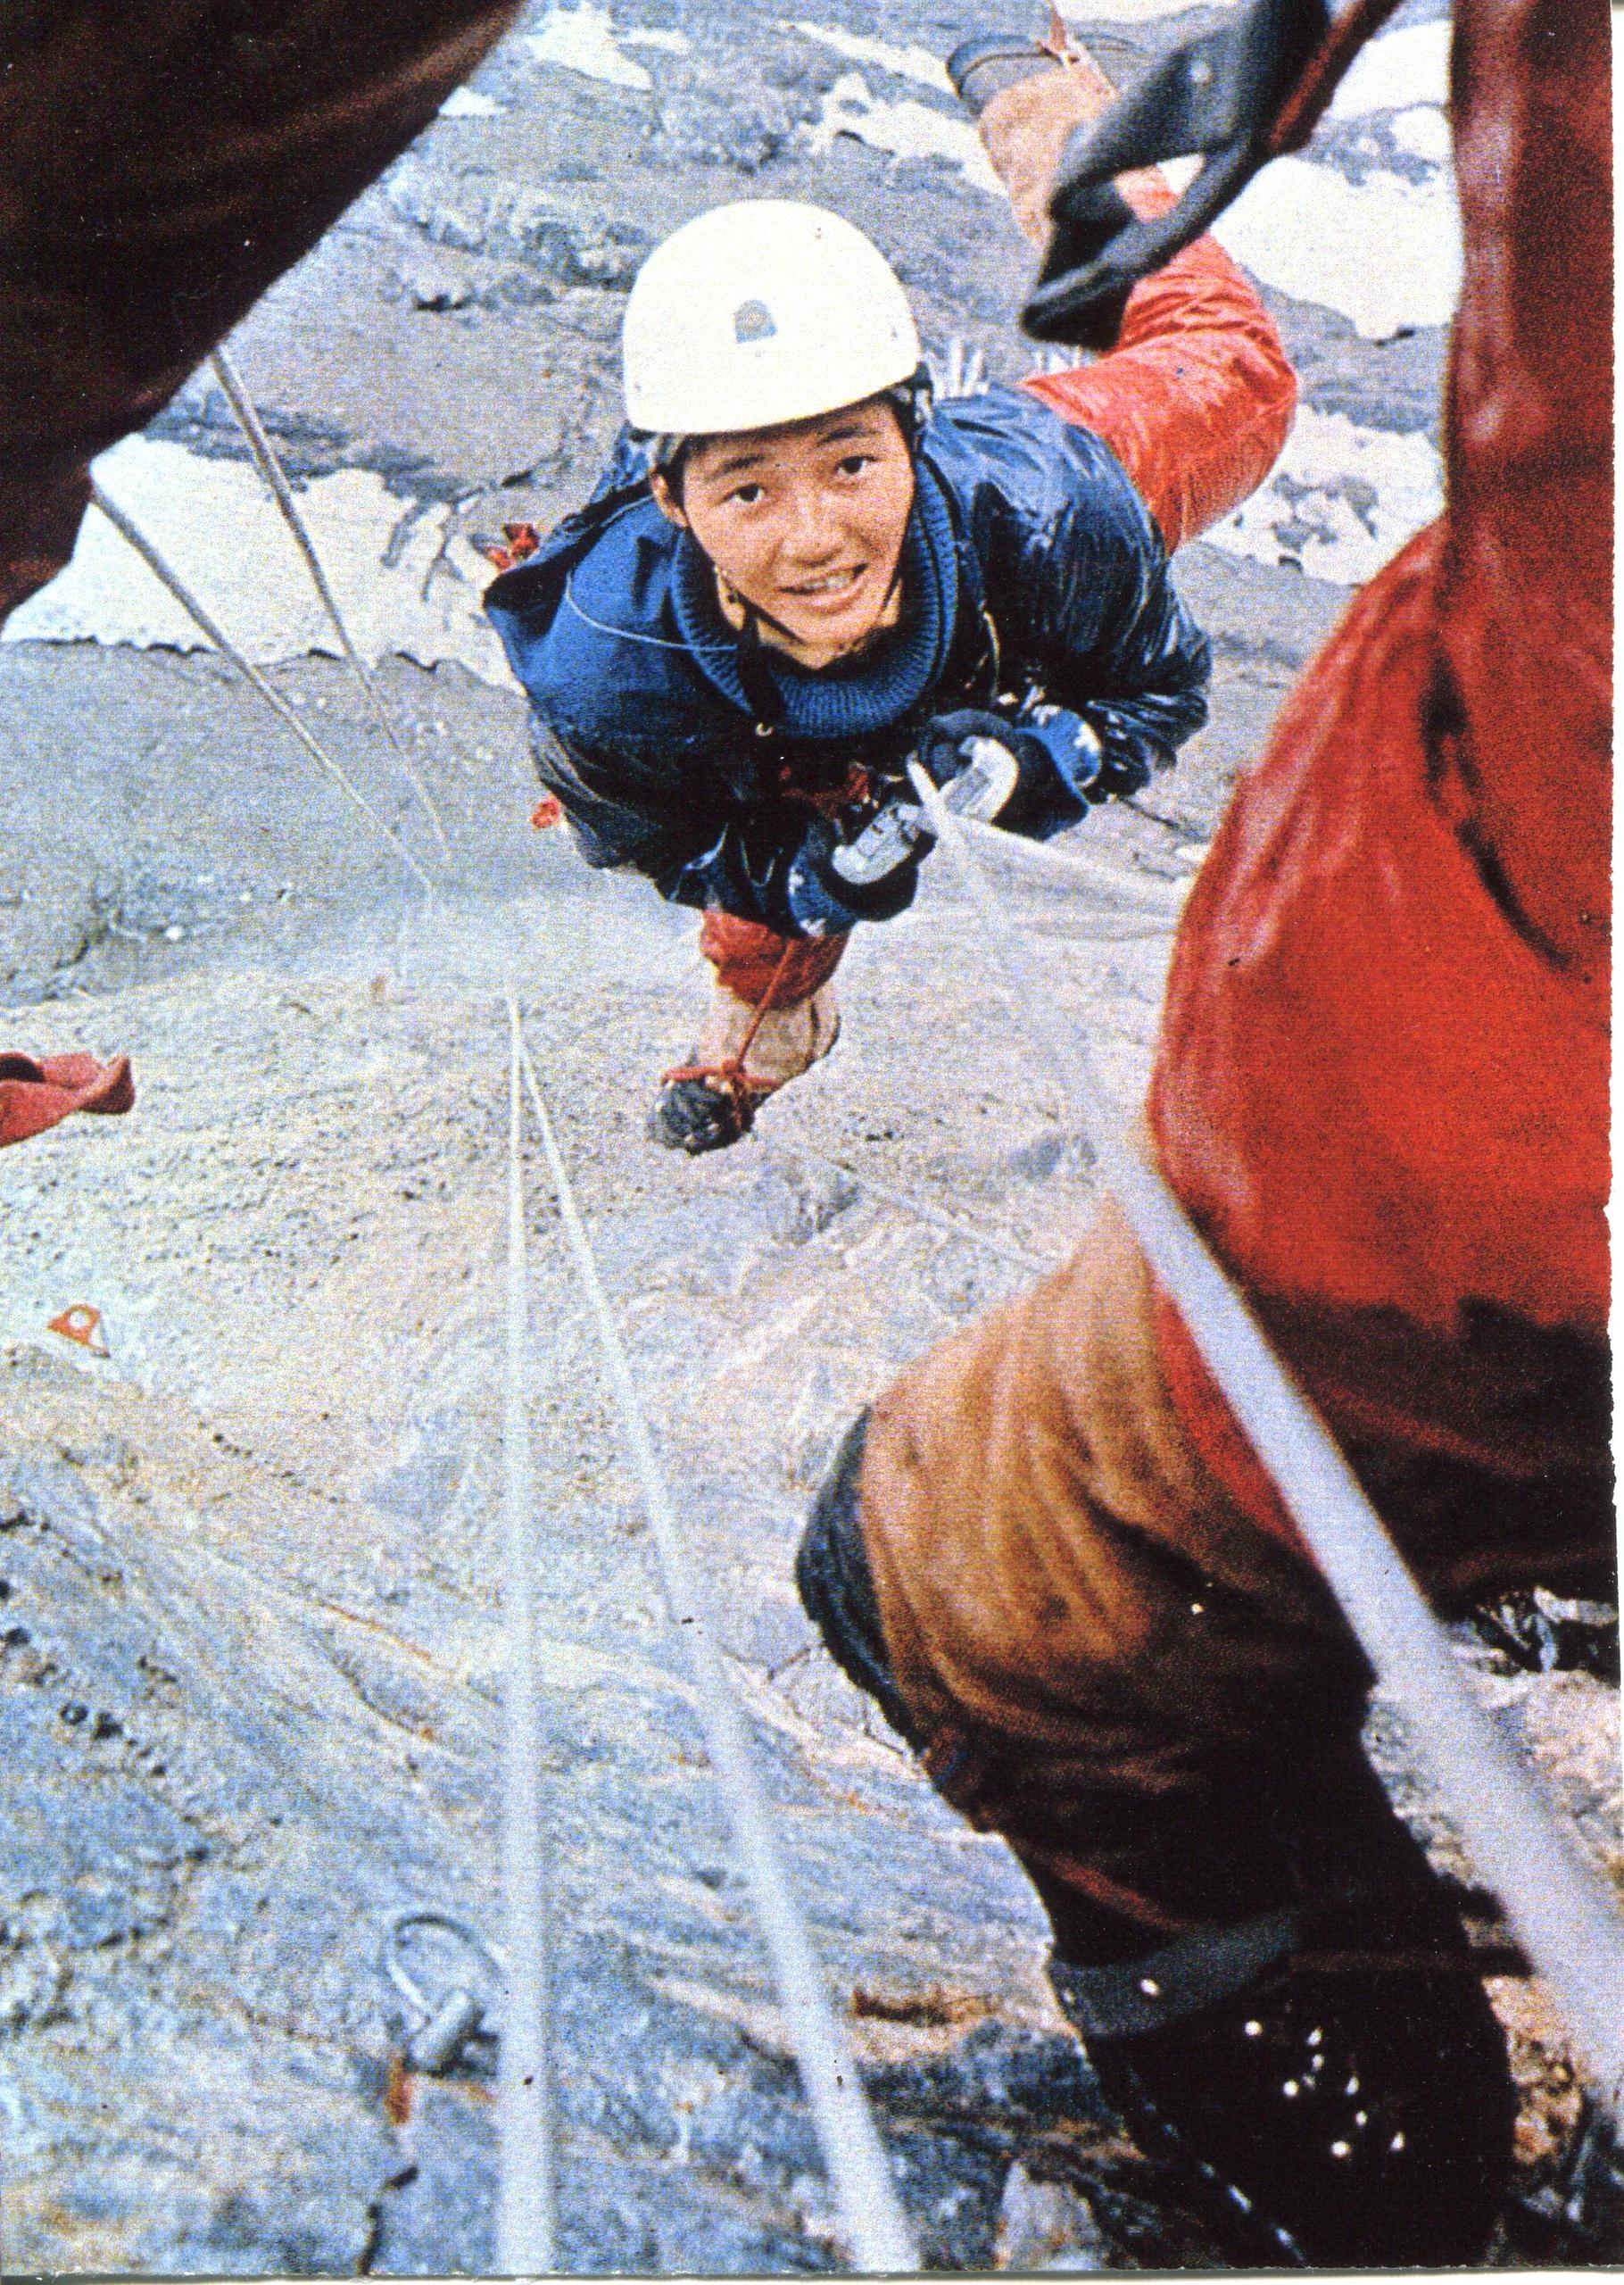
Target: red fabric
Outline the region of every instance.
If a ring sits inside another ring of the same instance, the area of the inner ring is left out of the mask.
[[[134,1105],[134,1089],[128,1060],[122,1056],[104,1065],[84,1053],[62,1054],[37,1061],[20,1054],[0,1053],[0,1147],[19,1142],[50,1127],[74,1112],[123,1113]]]
[[[1458,17],[1455,138],[1465,248],[1464,291],[1454,342],[1449,407],[1449,514],[1437,600],[1439,638],[1466,728],[1435,757],[1446,777],[1441,795],[1463,832],[1490,849],[1520,908],[1603,1021],[1608,1006],[1612,499],[1612,278],[1609,20],[1604,0],[1523,0],[1492,7],[1479,0]]]
[[[1131,293],[1117,345],[1092,366],[1029,378],[1023,386],[1069,420],[1094,430],[1112,446],[1155,516],[1170,552],[1208,528],[1254,492],[1276,461],[1291,429],[1297,385],[1274,326],[1252,284],[1211,238],[1201,238]]]
[[[759,924],[717,911],[708,911],[703,917],[700,935],[700,951],[714,965],[721,986],[751,1006],[760,1006],[771,992],[773,1007],[782,1010],[810,998],[833,974],[849,940],[846,934],[806,940],[786,939]],[[787,949],[791,957],[780,970]]]
[[[1239,790],[1189,902],[1176,950],[1149,1109],[1162,1166],[1345,1442],[1531,1477],[1605,1469],[1604,1344],[1608,1284],[1606,971],[1611,497],[1607,22],[1600,0],[1462,0],[1457,14],[1455,118],[1467,262],[1446,407],[1447,513],[1363,592],[1294,694],[1262,759]],[[1276,1529],[1284,1521],[1170,1310],[1163,1312],[1165,1363],[1209,1462]]]

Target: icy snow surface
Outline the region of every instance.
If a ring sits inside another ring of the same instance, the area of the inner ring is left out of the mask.
[[[1394,31],[1371,43],[1355,58],[1332,99],[1329,114],[1333,120],[1353,118],[1413,104],[1444,106],[1448,98],[1448,62],[1452,27],[1447,18]]]
[[[504,107],[494,99],[470,87],[460,87],[439,106],[439,116],[448,118],[492,117],[501,115]]]
[[[874,96],[861,71],[842,75],[826,95],[817,119],[805,131],[805,147],[815,155],[827,152],[838,136],[848,135],[899,159],[944,158],[961,169],[969,183],[1000,198],[1003,191],[972,122],[911,98],[888,99]]]
[[[1185,12],[1190,0],[1057,0],[1058,11],[1063,19],[1074,24],[1148,22],[1156,19]],[[1236,0],[1216,0],[1216,4],[1227,7],[1236,4]]]
[[[1388,340],[1404,329],[1446,325],[1458,299],[1461,269],[1459,223],[1452,183],[1441,170],[1426,184],[1414,184],[1386,170],[1373,169],[1356,185],[1329,165],[1291,155],[1276,161],[1262,172],[1218,224],[1214,236],[1264,284],[1284,295],[1338,310],[1367,340]]]
[[[952,96],[952,85],[943,61],[930,49],[916,44],[903,46],[799,19],[792,28],[803,37],[828,47],[854,62],[872,64],[893,75],[911,79]]]
[[[1235,514],[1205,535],[1208,544],[1270,565],[1293,561],[1312,577],[1349,585],[1372,577],[1414,533],[1437,518],[1442,508],[1442,464],[1438,454],[1427,436],[1365,428],[1339,413],[1324,413],[1305,407],[1271,478]]]
[[[137,436],[124,440],[95,463],[98,479],[253,661],[261,664],[338,648],[295,543],[252,464],[196,456],[179,445]],[[491,570],[468,543],[447,535],[448,506],[399,497],[370,469],[345,469],[316,478],[299,495],[312,536],[359,652],[372,661],[393,651],[427,665],[453,660],[490,683],[509,679],[500,644],[478,605]],[[192,621],[109,523],[94,511],[86,517],[70,565],[7,621],[4,640],[78,640],[189,649],[208,647]]]
[[[570,70],[606,83],[645,92],[653,85],[647,69],[622,53],[608,10],[591,4],[591,0],[579,0],[579,5],[553,7],[536,32],[527,35],[523,43],[535,61]]]

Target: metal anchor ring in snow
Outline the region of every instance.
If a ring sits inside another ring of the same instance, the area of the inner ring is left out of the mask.
[[[457,1918],[434,1910],[416,1910],[399,1913],[387,1928],[380,1952],[380,1967],[420,2021],[403,2044],[402,2059],[409,2071],[430,2075],[449,2070],[460,2057],[470,2040],[487,2028],[488,2001],[461,1982],[453,1982],[438,1998],[431,1999],[410,1972],[404,1956],[404,1939],[414,1930],[434,1929],[455,1939],[480,1965],[487,1978],[500,1985],[505,1980],[500,1959],[472,1927]]]

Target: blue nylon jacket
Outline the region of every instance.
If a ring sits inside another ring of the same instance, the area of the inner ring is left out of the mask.
[[[801,932],[786,902],[788,871],[817,808],[855,831],[872,809],[840,807],[840,792],[858,765],[878,784],[899,777],[924,723],[941,712],[1039,694],[1084,717],[1124,782],[1139,783],[1206,720],[1210,646],[1174,593],[1160,532],[1105,442],[1020,390],[1000,388],[936,407],[919,440],[917,496],[903,565],[904,625],[864,663],[809,675],[733,631],[714,605],[708,567],[692,538],[664,519],[647,489],[647,451],[628,431],[588,505],[559,524],[535,555],[493,581],[485,603],[534,709],[537,764],[590,864],[641,870],[672,901],[733,913],[793,936]],[[1075,819],[1086,806],[1056,778],[1051,799],[1022,815],[1021,830],[1041,835]]]

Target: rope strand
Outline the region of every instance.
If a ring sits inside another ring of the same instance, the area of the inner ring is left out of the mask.
[[[1167,881],[1154,888],[1148,878],[1137,879],[1121,870],[1046,843],[1012,833],[990,822],[965,818],[957,820],[979,843],[1032,869],[1068,876],[1150,915],[1171,929],[1176,925],[1178,908],[1189,884]]]
[[[401,738],[376,679],[353,643],[289,480],[253,401],[223,345],[212,352],[211,363],[265,481],[305,561],[325,611],[374,715],[412,785],[430,821],[443,855],[449,860],[452,852],[443,819],[426,783]]]
[[[504,1696],[502,1842],[507,1996],[500,2044],[499,2172],[495,2245],[498,2273],[517,2277],[547,2276],[555,2269],[555,2198],[547,1968],[551,1917],[543,1841],[543,1742],[538,1671],[536,1502],[526,1389],[530,1349],[527,1262],[522,1159],[522,1103],[517,1010],[510,1000],[510,1051],[507,1203],[507,1294],[503,1458],[508,1664]]]
[[[626,1447],[640,1484],[671,1615],[686,1648],[707,1746],[764,1939],[850,2256],[867,2273],[916,2272],[920,2262],[861,2083],[849,2039],[834,2014],[773,1835],[770,1809],[753,1765],[735,1699],[702,1604],[696,1569],[669,1495],[524,1034],[512,994],[507,1001],[530,1104],[546,1157],[567,1242],[594,1323]]]

